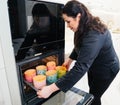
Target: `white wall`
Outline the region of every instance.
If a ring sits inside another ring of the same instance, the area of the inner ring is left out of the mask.
[[[0,105],[21,105],[19,89],[18,84],[18,80],[16,71],[14,55],[13,54],[13,49],[11,40],[10,31],[8,16],[7,0],[1,0],[0,3]]]

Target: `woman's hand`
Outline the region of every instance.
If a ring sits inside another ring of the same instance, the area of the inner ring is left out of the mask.
[[[73,60],[69,58],[68,57],[62,65],[63,67],[64,65],[67,69],[68,71],[69,69],[69,68]]]
[[[60,89],[55,85],[55,83],[52,84],[48,86],[45,86],[40,90],[37,92],[38,98],[47,98],[54,92]]]

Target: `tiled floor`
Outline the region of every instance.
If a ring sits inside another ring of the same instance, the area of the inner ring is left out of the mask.
[[[104,94],[102,98],[102,105],[120,105],[120,71],[110,86]],[[87,83],[87,76],[85,73],[85,76],[79,81],[75,84],[75,87],[80,88],[80,89],[85,91],[88,92],[88,88],[89,90]],[[120,34],[112,34],[113,41],[115,48],[116,51],[120,59],[120,46],[119,48],[120,44]],[[66,51],[65,49],[66,53],[66,57],[69,55],[69,51],[70,53],[73,46],[73,42],[72,44],[73,39],[72,38],[74,37],[69,35],[69,36],[70,37],[66,36]]]

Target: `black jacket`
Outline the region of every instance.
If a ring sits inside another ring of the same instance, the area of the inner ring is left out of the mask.
[[[64,76],[57,81],[56,84],[60,89],[61,90],[65,92],[71,88],[78,80],[80,80],[83,75],[87,72],[91,72],[93,77],[103,79],[107,79],[111,77],[111,74],[117,74],[119,70],[119,61],[115,51],[113,45],[111,38],[111,35],[109,31],[108,30],[103,34],[102,34],[96,31],[91,31],[86,35],[84,36],[82,41],[79,47],[80,48],[73,49],[72,54],[71,52],[70,58],[76,60],[75,64],[71,70]]]

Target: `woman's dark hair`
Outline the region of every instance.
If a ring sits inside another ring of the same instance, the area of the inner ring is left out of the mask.
[[[84,35],[86,33],[90,30],[95,30],[101,33],[105,33],[103,32],[105,31],[107,27],[103,24],[99,18],[100,17],[96,17],[92,16],[92,15],[84,4],[81,3],[76,0],[72,0],[68,2],[67,3],[64,7],[62,13],[67,15],[68,16],[75,18],[78,14],[79,12],[81,15],[81,16],[79,24],[80,27],[78,27],[78,31],[75,33],[74,42],[75,46],[77,46],[80,42],[81,39],[82,41],[82,38]]]

